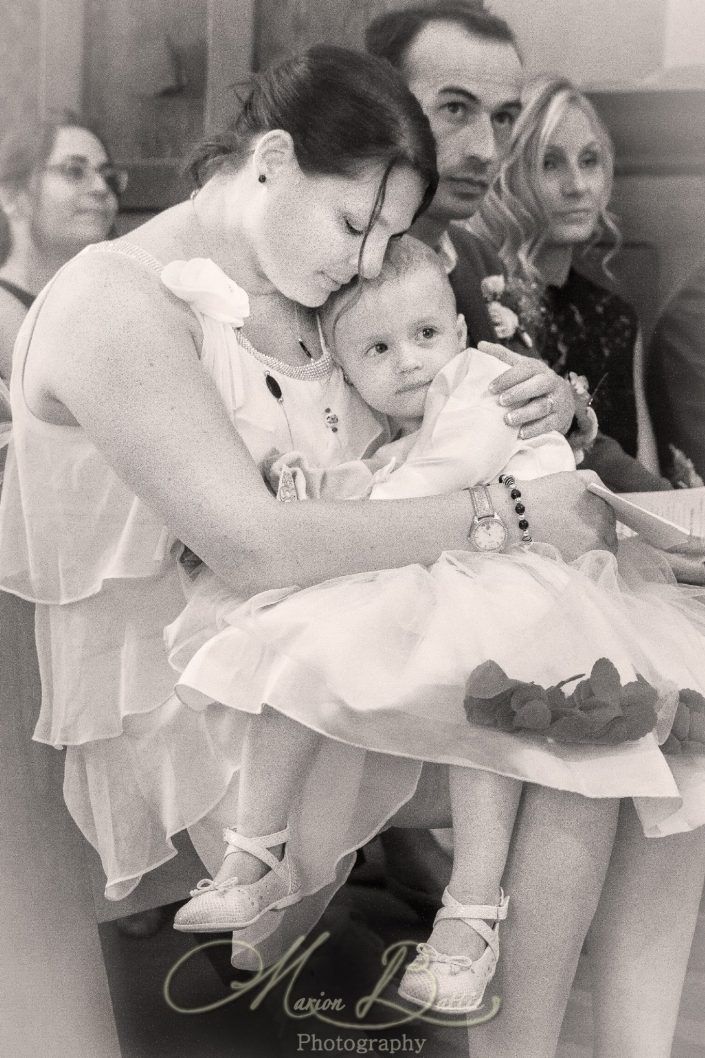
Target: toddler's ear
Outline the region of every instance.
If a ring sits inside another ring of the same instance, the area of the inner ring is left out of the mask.
[[[460,349],[463,350],[467,347],[467,327],[465,319],[463,315],[459,313],[456,323],[456,331],[459,341]]]

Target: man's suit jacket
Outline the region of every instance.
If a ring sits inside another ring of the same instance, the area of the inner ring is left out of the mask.
[[[647,364],[647,398],[659,448],[659,455],[665,465],[669,458],[668,445],[672,443],[683,451],[693,462],[700,476],[705,478],[705,259],[683,286],[671,299],[658,322],[651,342]]]

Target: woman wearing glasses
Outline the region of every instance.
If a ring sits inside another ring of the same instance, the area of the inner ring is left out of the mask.
[[[127,173],[113,166],[103,142],[74,116],[66,114],[36,126],[26,123],[10,132],[0,143],[0,377],[5,384],[9,383],[12,351],[17,332],[35,296],[63,264],[89,244],[105,239],[113,224],[118,208],[118,196],[125,190]]]
[[[34,298],[64,263],[88,245],[105,239],[112,228],[118,208],[118,200],[127,183],[127,172],[114,166],[102,141],[73,114],[65,113],[37,125],[26,123],[11,130],[0,143],[0,483],[11,422],[9,387],[13,347],[18,331]],[[8,664],[12,658],[23,657],[33,672],[37,662],[27,653],[33,641],[34,608],[28,603],[4,594],[0,603],[0,621],[5,629],[0,662]],[[121,930],[136,936],[150,935],[161,923],[162,917],[158,910],[139,916],[130,916],[121,923]],[[21,715],[30,731],[36,721],[38,690],[36,695],[20,695]]]

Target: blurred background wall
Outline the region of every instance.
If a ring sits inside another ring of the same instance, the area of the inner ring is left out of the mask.
[[[0,0],[0,131],[15,120],[56,107],[69,106],[93,123],[112,147],[116,160],[128,164],[132,175],[120,225],[127,229],[144,215],[176,200],[187,191],[179,179],[179,161],[202,132],[225,121],[234,101],[232,85],[245,80],[249,72],[318,40],[360,46],[365,24],[381,10],[414,0],[184,0]],[[508,20],[519,36],[529,74],[549,70],[566,74],[592,93],[616,140],[618,163],[614,202],[630,246],[627,291],[637,303],[648,329],[661,302],[705,253],[705,0],[490,0],[490,7]]]

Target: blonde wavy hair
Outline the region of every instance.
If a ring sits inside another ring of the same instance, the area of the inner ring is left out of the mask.
[[[543,77],[531,82],[522,94],[522,111],[515,127],[509,153],[477,213],[466,222],[468,229],[496,249],[508,275],[540,283],[541,275],[535,264],[537,255],[544,243],[548,217],[540,192],[543,162],[550,138],[570,107],[579,107],[590,121],[598,145],[605,178],[604,200],[596,227],[588,246],[607,241],[609,245],[601,264],[609,276],[609,262],[621,244],[621,236],[614,218],[608,209],[613,184],[614,150],[606,128],[588,99],[569,80]]]

